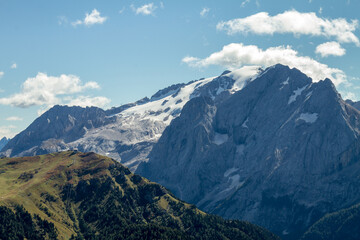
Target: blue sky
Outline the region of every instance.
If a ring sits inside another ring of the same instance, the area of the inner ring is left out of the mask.
[[[0,137],[5,136],[10,137],[24,129],[40,114],[55,104],[82,105],[95,105],[108,108],[134,101],[146,96],[150,96],[158,90],[172,84],[221,74],[223,70],[249,65],[267,66],[279,62],[297,67],[310,75],[316,80],[322,79],[326,76],[332,79],[343,96],[349,97],[355,100],[360,100],[360,70],[359,66],[360,46],[359,18],[360,0],[317,0],[267,1],[263,0],[225,1],[165,1],[120,1],[69,0],[57,1],[39,0],[35,1],[21,0],[0,0]]]

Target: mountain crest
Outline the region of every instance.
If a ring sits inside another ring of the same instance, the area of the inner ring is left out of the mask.
[[[0,237],[7,236],[33,239],[91,239],[95,238],[112,239],[218,239],[227,238],[256,240],[261,239],[267,240],[278,239],[275,235],[266,230],[246,222],[225,220],[219,217],[209,215],[199,210],[194,206],[178,200],[165,188],[138,175],[131,173],[129,169],[109,158],[93,153],[83,153],[75,151],[68,151],[54,154],[20,158],[2,158],[0,164],[0,191],[2,195],[0,202],[0,212],[5,213],[0,216],[0,223],[4,223],[7,228],[3,233],[3,225],[0,226]],[[29,238],[29,229],[36,234]],[[13,227],[7,223],[14,224],[18,229]],[[20,220],[15,218],[21,213]],[[19,210],[18,204],[24,205]],[[20,231],[25,227],[27,232]],[[16,209],[14,214],[10,208]]]
[[[349,185],[352,181],[344,169],[334,170],[334,166],[340,166],[339,156],[345,151],[356,152],[359,148],[353,145],[359,137],[360,113],[344,102],[329,79],[318,82],[314,82],[299,70],[278,64],[261,72],[238,91],[219,102],[215,101],[204,113],[205,108],[194,99],[190,100],[187,105],[191,105],[191,111],[183,111],[180,117],[167,128],[149,155],[149,161],[140,165],[137,171],[153,181],[157,181],[173,191],[178,196],[194,204],[207,211],[231,218],[245,219],[266,227],[288,239],[295,239],[323,214],[353,203],[353,197],[339,199],[336,190],[339,186],[335,184],[325,197],[321,195],[329,186],[325,178],[335,182],[340,174]],[[345,195],[353,196],[353,192],[349,190]],[[360,202],[360,193],[355,198]],[[202,117],[197,116],[197,112],[201,113]],[[196,127],[192,124],[196,120]],[[281,210],[282,214],[276,214]]]

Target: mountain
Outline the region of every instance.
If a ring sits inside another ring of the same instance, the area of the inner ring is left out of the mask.
[[[218,102],[206,96],[191,99],[184,107],[180,116],[172,121],[150,153],[148,162],[140,164],[136,172],[169,188],[178,198],[197,205],[202,210],[228,218],[244,219],[262,226],[278,234],[284,239],[298,239],[309,227],[326,214],[348,207],[360,202],[360,163],[358,157],[360,153],[360,112],[342,100],[329,78],[317,83],[299,71],[282,65],[275,65],[258,74],[239,91]]]
[[[3,137],[0,141],[0,152],[1,150],[1,149],[11,140],[5,137]]]
[[[31,125],[8,142],[2,150],[8,156],[23,156],[44,154],[48,151],[55,152],[66,148],[66,143],[71,142],[82,136],[84,136],[88,130],[110,123],[112,121],[106,118],[105,111],[99,108],[93,107],[82,108],[80,107],[75,107],[59,106],[55,106],[35,120]]]
[[[31,125],[12,139],[3,149],[2,155],[9,157],[20,156],[31,156],[72,149],[87,152],[91,151],[111,157],[127,166],[134,171],[140,163],[147,160],[147,156],[165,129],[173,119],[179,116],[184,105],[191,99],[201,96],[209,96],[217,102],[228,97],[232,93],[241,89],[249,78],[255,75],[261,70],[256,67],[245,67],[233,72],[226,71],[221,76],[192,81],[186,84],[176,84],[158,91],[150,98],[144,98],[136,102],[113,108],[106,111],[95,107],[88,108],[59,106],[55,106],[36,119]]]
[[[346,104],[347,103],[352,106],[358,110],[360,110],[360,101],[357,101],[355,102],[351,100],[346,100]]]
[[[196,205],[201,209],[231,219],[244,219],[268,228],[286,239],[298,239],[326,214],[348,208],[360,202],[358,157],[360,153],[359,130],[359,103],[343,101],[330,80],[326,79],[316,83],[299,71],[282,65],[276,65],[265,70],[254,67],[246,67],[231,72],[227,71],[217,77],[195,80],[185,84],[175,84],[159,91],[149,98],[144,98],[136,102],[109,109],[55,106],[37,119],[26,129],[11,140],[4,148],[1,154],[7,156],[29,156],[67,150],[92,151],[115,159],[153,181],[159,182],[170,190],[179,198]]]
[[[188,204],[177,199],[165,188],[138,175],[131,173],[129,169],[109,158],[92,153],[83,153],[75,151],[67,151],[59,153],[31,157],[5,158],[0,158],[0,239],[128,239],[246,239],[253,240],[257,239],[270,240],[280,239],[268,231],[247,222],[232,220],[225,220],[219,217],[207,214],[199,210],[193,205]]]

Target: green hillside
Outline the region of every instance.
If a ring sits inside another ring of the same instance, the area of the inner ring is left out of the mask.
[[[132,173],[125,167],[109,158],[92,153],[84,153],[70,151],[33,157],[11,158],[0,158],[0,214],[0,223],[4,223],[0,229],[0,239],[7,239],[7,236],[19,236],[12,239],[116,239],[270,239],[280,239],[268,231],[247,222],[224,220],[220,217],[209,215],[197,209],[193,206],[177,199],[165,188],[144,178]]]
[[[326,215],[314,224],[309,229],[300,240],[356,240],[360,239],[360,203],[349,208],[345,209]]]

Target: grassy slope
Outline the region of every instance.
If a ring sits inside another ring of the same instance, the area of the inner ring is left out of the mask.
[[[302,240],[344,240],[342,239],[351,240],[356,240],[360,239],[360,203],[349,208],[338,211],[333,213],[327,214],[310,227],[308,231],[303,235]]]
[[[127,236],[126,229],[136,228],[136,232],[147,231],[153,227],[158,231],[164,231],[168,233],[194,237],[193,233],[215,234],[221,239],[227,239],[235,236],[244,239],[278,239],[277,237],[265,230],[248,223],[237,221],[226,221],[220,218],[205,214],[191,205],[178,200],[164,188],[130,172],[127,168],[109,158],[92,153],[84,153],[70,151],[33,157],[11,158],[0,158],[0,204],[9,207],[13,207],[18,204],[23,205],[26,210],[32,214],[37,214],[43,219],[53,222],[58,230],[60,239],[69,239],[72,235],[77,236],[90,233],[93,235],[106,234],[116,228],[118,223],[122,223],[118,231]]]
[[[0,160],[0,204],[7,206],[13,206],[16,204],[23,205],[26,210],[33,214],[37,214],[44,219],[52,220],[63,238],[68,239],[71,235],[75,233],[73,229],[73,223],[65,211],[65,206],[63,201],[61,201],[60,195],[62,188],[67,181],[63,169],[75,170],[82,167],[84,162],[78,160],[78,155],[69,156],[69,153],[66,152],[54,155],[53,154],[33,157],[13,158],[12,159],[6,158]],[[47,201],[45,196],[53,196],[57,201]]]

